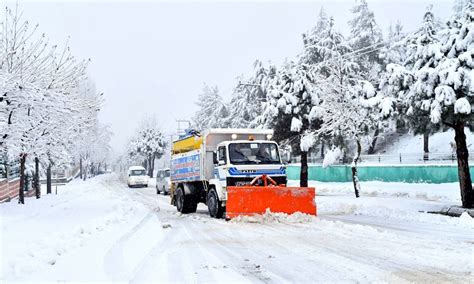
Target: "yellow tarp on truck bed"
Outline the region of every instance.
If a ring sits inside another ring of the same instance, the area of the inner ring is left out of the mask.
[[[198,149],[200,148],[203,140],[203,138],[198,136],[192,136],[180,140],[174,141],[172,147],[172,151],[174,154],[186,152]]]

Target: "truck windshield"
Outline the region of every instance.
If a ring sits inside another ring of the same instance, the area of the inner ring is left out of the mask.
[[[233,164],[280,164],[280,159],[277,146],[273,143],[233,143],[229,145],[229,150],[230,162]]]

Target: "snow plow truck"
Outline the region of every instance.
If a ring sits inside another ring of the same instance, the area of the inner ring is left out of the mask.
[[[238,216],[248,216],[264,213],[268,210],[290,214],[297,212],[316,215],[315,188],[287,187],[286,167],[281,161],[279,148],[277,142],[271,141],[273,130],[249,129],[211,129],[201,134],[195,131],[189,131],[172,143],[172,151],[170,167],[171,173],[171,201],[180,213],[191,213],[196,212],[198,203],[206,204],[211,217],[231,219]]]

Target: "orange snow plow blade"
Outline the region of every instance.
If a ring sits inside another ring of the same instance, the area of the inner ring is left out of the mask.
[[[226,218],[231,219],[240,216],[251,216],[257,214],[264,214],[268,209],[272,212],[284,213],[289,214],[299,212],[312,215],[317,215],[317,209],[315,201],[315,188],[289,187],[274,185],[266,185],[266,181],[264,186],[256,186],[252,185],[246,186],[229,186],[227,189]]]

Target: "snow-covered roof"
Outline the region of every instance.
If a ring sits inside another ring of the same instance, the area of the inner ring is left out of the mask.
[[[208,134],[212,133],[213,134],[255,134],[253,135],[258,134],[266,135],[268,134],[273,135],[273,130],[271,129],[255,129],[235,128],[214,128],[206,131],[205,133]]]
[[[134,170],[145,170],[145,168],[141,166],[133,166],[129,168],[129,171]]]

